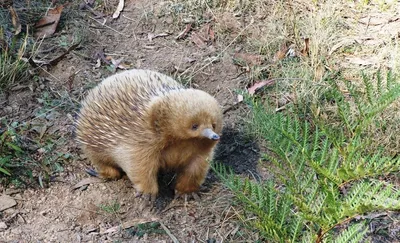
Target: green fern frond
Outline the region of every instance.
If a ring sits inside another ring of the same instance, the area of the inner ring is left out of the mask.
[[[273,179],[260,183],[235,176],[221,166],[215,166],[214,170],[243,206],[248,214],[257,217],[252,226],[257,228],[263,236],[276,242],[359,242],[367,230],[358,225],[348,227],[338,235],[334,232],[346,224],[353,224],[352,219],[379,210],[400,210],[400,190],[392,183],[377,180],[383,176],[400,172],[400,158],[394,159],[386,155],[384,150],[371,150],[372,139],[366,136],[371,123],[395,101],[400,98],[400,86],[389,73],[386,79],[386,88],[378,72],[376,86],[365,74],[363,78],[365,87],[362,91],[351,82],[334,80],[328,81],[329,86],[322,95],[328,104],[328,108],[325,112],[323,104],[312,104],[312,110],[323,110],[324,114],[332,115],[332,120],[321,119],[318,115],[304,113],[306,109],[298,109],[295,104],[287,105],[285,112],[276,112],[274,108],[262,103],[257,99],[245,95],[245,102],[253,111],[253,120],[250,124],[257,137],[267,142],[269,154],[262,154],[262,158],[270,164],[269,168],[274,175]],[[344,83],[351,95],[346,95],[340,90]],[[336,104],[336,109],[331,107]]]
[[[363,73],[362,74],[362,79],[366,89],[367,99],[370,104],[372,104],[374,99],[374,92],[372,83],[370,79]]]
[[[340,234],[333,242],[336,243],[356,243],[361,242],[361,241],[364,237],[364,236],[368,229],[368,227],[365,227],[363,224],[359,223],[360,224],[355,224],[350,226],[342,232]]]
[[[248,179],[240,180],[232,174],[231,169],[226,167],[221,164],[215,163],[211,167],[225,183],[229,189],[230,188],[248,210],[258,216],[260,220],[255,222],[254,221],[254,226],[258,228],[263,232],[265,232],[266,236],[276,240],[287,239],[289,236],[289,232],[287,231],[289,219],[294,217],[289,214],[293,205],[285,197],[285,195],[278,195],[273,181],[267,181],[261,185]]]

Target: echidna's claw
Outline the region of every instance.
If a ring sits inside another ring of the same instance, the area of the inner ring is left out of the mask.
[[[200,197],[198,193],[196,192],[188,193],[184,194],[186,193],[180,193],[176,191],[175,192],[174,200],[178,199],[179,198],[184,198],[185,202],[186,201],[189,199],[193,199],[197,202],[200,202]]]
[[[149,208],[151,212],[153,209],[154,211],[154,204],[156,200],[156,195],[154,195],[137,191],[135,194],[135,198],[139,198],[141,202],[139,208],[141,209],[139,210],[144,210],[145,208]]]
[[[87,174],[89,174],[91,176],[95,177],[99,177],[99,175],[97,171],[93,169],[89,168],[85,170]]]

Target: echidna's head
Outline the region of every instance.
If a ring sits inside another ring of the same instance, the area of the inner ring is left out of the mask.
[[[186,90],[176,91],[166,96],[162,101],[161,109],[157,116],[158,127],[171,139],[201,139],[216,142],[220,139],[223,124],[222,117],[222,113],[217,100],[204,91],[192,89],[188,89]]]

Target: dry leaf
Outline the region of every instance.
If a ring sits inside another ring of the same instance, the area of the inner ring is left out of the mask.
[[[61,5],[57,7],[49,10],[47,15],[45,16],[36,23],[35,27],[37,30],[35,33],[35,37],[40,38],[47,38],[51,36],[55,31],[59,22],[62,10],[63,10],[64,6],[65,5]]]
[[[97,177],[89,177],[87,178],[86,178],[82,180],[73,186],[72,185],[71,190],[75,190],[83,186],[96,183],[100,183],[104,181],[103,180]]]
[[[215,33],[210,27],[209,32],[210,39],[213,43],[215,40]]]
[[[274,56],[273,61],[276,62],[285,58],[286,54],[288,50],[288,47],[286,42],[282,44],[280,50],[278,50],[276,54]]]
[[[207,45],[207,42],[212,41],[214,41],[215,37],[215,35],[211,28],[210,24],[209,23],[205,25],[202,28],[196,32],[192,33],[191,38],[191,39],[198,47],[203,48]]]
[[[247,89],[249,94],[252,95],[254,95],[257,90],[265,86],[271,86],[275,84],[275,80],[271,79],[272,80],[267,80],[258,82],[254,84],[254,85]]]
[[[194,32],[195,33],[192,33],[191,37],[191,41],[195,43],[199,48],[204,48],[206,47],[206,43],[204,42],[199,35],[200,34],[198,34]]]
[[[305,38],[304,40],[305,44],[304,50],[303,48],[300,52],[302,56],[308,56],[309,52],[309,38]]]
[[[124,6],[124,0],[119,0],[119,3],[116,10],[113,14],[113,17],[114,19],[119,17],[121,11],[123,10]]]
[[[177,39],[181,39],[185,37],[191,29],[192,25],[191,23],[188,23],[183,31],[181,33],[180,32],[176,38]]]

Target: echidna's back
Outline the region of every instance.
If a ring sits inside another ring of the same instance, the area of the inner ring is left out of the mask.
[[[132,69],[111,76],[107,78],[89,92],[85,99],[81,102],[82,106],[77,121],[77,137],[80,142],[90,147],[102,149],[115,144],[122,139],[131,139],[128,135],[134,133],[138,138],[143,132],[144,117],[147,111],[149,102],[153,99],[174,90],[183,89],[183,86],[171,78],[163,74],[148,70],[136,69]]]

